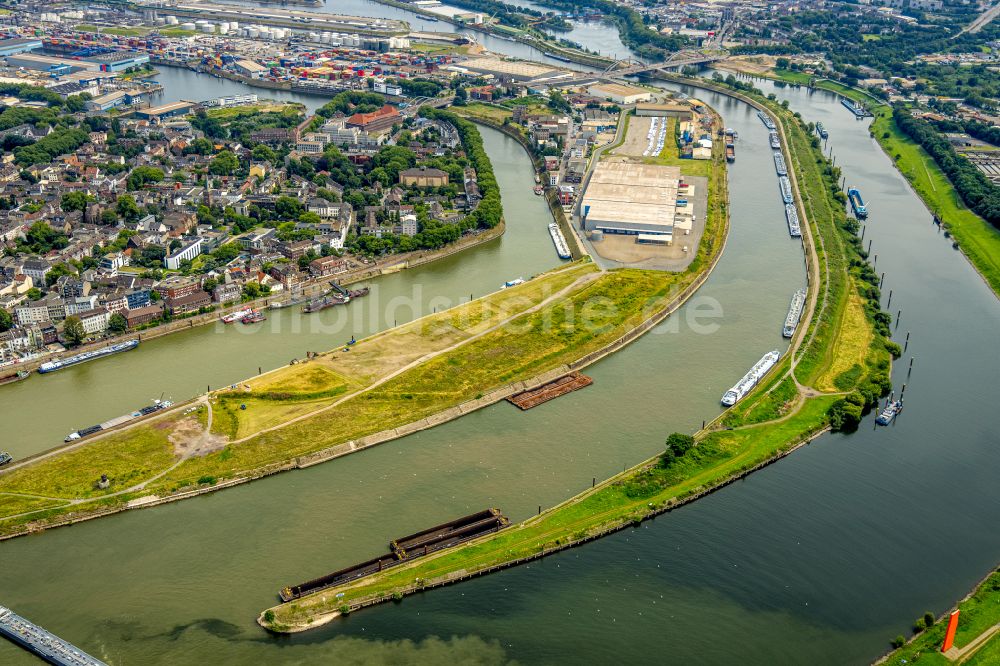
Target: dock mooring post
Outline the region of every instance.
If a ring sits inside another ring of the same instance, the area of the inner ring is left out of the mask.
[[[899,329],[898,328],[901,317],[901,309],[897,311],[896,324],[895,328]]]
[[[882,272],[880,279],[879,286],[880,290],[882,288],[884,280],[885,274],[885,272]]]
[[[541,505],[538,505],[538,515],[540,515],[541,511]]]
[[[888,300],[886,306],[887,310],[891,305],[892,298],[893,292],[893,290],[890,290]]]

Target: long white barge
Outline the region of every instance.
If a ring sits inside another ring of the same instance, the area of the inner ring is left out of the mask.
[[[754,388],[757,384],[777,363],[780,358],[780,353],[777,349],[767,353],[743,376],[739,382],[730,389],[726,391],[721,400],[722,404],[728,406],[732,406],[741,399]]]
[[[49,663],[59,666],[107,666],[105,663],[93,657],[75,646],[15,613],[8,608],[0,606],[0,634]]]
[[[91,351],[54,361],[43,363],[38,369],[39,373],[48,373],[52,372],[81,363],[93,360],[117,353],[133,349],[139,345],[139,341],[135,339],[96,350]]]
[[[772,119],[766,114],[762,111],[758,111],[757,114],[759,118],[767,129],[773,131],[777,129]]]
[[[788,338],[792,338],[800,321],[804,308],[806,297],[806,290],[800,289],[795,292],[792,298],[783,329],[783,337]]]
[[[783,202],[789,204],[793,203],[793,196],[790,182],[787,176],[779,176],[779,186]]]
[[[555,246],[558,256],[562,259],[571,259],[572,255],[569,249],[564,236],[557,224],[551,222],[548,226],[550,236]]]
[[[171,407],[173,403],[169,400],[163,401],[157,399],[152,404],[127,414],[114,418],[100,424],[87,427],[70,433],[64,440],[66,442],[74,441],[101,431],[110,429],[129,422],[136,419],[142,418]]]
[[[787,169],[785,161],[781,152],[776,151],[773,155],[775,167],[776,171],[779,176],[787,176]]]
[[[795,206],[789,203],[785,205],[785,214],[790,236],[795,237],[801,237],[801,232],[800,223]]]

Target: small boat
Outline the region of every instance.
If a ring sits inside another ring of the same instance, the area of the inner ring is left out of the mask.
[[[817,122],[815,126],[817,134],[823,139],[827,139],[830,133],[826,130],[821,122]]]
[[[544,190],[542,186],[537,184],[534,188],[534,194],[537,195],[542,195]]]
[[[226,324],[231,324],[241,320],[248,315],[255,311],[251,308],[244,308],[220,317],[220,321]]]
[[[20,370],[14,374],[0,379],[0,385],[8,384],[17,382],[27,378],[31,374],[24,370]]]
[[[291,306],[291,302],[279,302],[277,301],[272,303],[267,307],[272,310],[281,309]]]
[[[520,285],[526,281],[521,277],[505,282],[501,287],[501,289],[505,289]]]
[[[726,144],[725,149],[725,153],[727,162],[731,163],[735,162],[735,145],[731,142]]]
[[[367,296],[370,292],[370,287],[364,287],[356,290],[347,290],[346,296],[352,299]]]
[[[890,400],[886,405],[886,406],[876,419],[877,425],[887,426],[891,424],[899,413],[902,411],[903,405],[902,399],[894,401]]]
[[[247,325],[262,322],[266,320],[265,314],[255,310],[241,319],[241,323]]]
[[[0,451],[0,466],[2,466],[10,463],[13,459],[11,455],[5,451]]]

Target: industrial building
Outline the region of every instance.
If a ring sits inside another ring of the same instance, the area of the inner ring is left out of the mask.
[[[582,208],[585,230],[637,236],[637,242],[648,243],[671,244],[679,205],[683,206],[686,214],[690,187],[681,183],[680,167],[627,163],[615,163],[601,162],[594,171],[582,199]]]
[[[168,118],[188,114],[197,104],[193,102],[180,101],[160,106],[143,109],[136,111],[135,117],[159,121]]]
[[[600,83],[588,87],[588,94],[599,99],[606,99],[618,104],[635,104],[639,102],[648,102],[651,98],[651,92],[641,88],[615,83]]]
[[[642,117],[670,117],[677,118],[682,121],[691,121],[693,117],[693,111],[691,107],[685,104],[655,103],[638,103],[635,109],[635,115]]]
[[[147,54],[135,51],[115,51],[115,52],[99,54],[86,57],[85,60],[92,62],[97,64],[100,71],[109,72],[114,72],[123,71],[135,67],[141,66],[150,62],[150,58]]]
[[[99,70],[99,64],[87,61],[25,53],[8,56],[6,60],[9,67],[48,72],[53,75],[59,76],[85,70]]]
[[[34,39],[12,38],[0,40],[0,57],[6,57],[31,51],[42,47],[42,40]]]
[[[555,69],[549,66],[523,61],[509,61],[494,57],[485,57],[483,58],[471,58],[463,62],[461,68],[475,73],[509,77],[515,80],[527,80],[541,77],[554,73]]]

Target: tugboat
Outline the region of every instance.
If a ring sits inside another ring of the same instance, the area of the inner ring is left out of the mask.
[[[27,378],[29,375],[28,371],[20,370],[14,374],[6,377],[0,378],[0,385],[8,384],[17,382]]]
[[[902,411],[903,405],[902,399],[894,401],[890,400],[886,406],[876,419],[877,425],[887,426],[891,424],[899,413]]]
[[[829,132],[825,128],[821,122],[817,122],[815,127],[818,135],[823,139],[827,139],[829,136]]]

